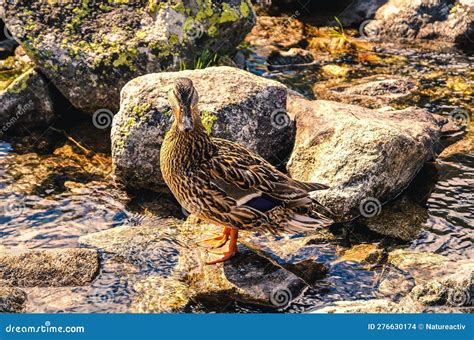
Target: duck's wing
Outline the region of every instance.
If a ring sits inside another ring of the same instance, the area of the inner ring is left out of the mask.
[[[305,206],[313,202],[308,193],[315,190],[327,189],[328,187],[321,184],[300,182],[293,179],[279,171],[273,166],[262,158],[252,153],[244,147],[232,142],[214,137],[213,141],[216,147],[216,153],[207,165],[209,174],[212,180],[217,181],[222,181],[243,190],[248,190],[254,195],[259,193],[265,196],[278,201],[283,202],[286,207],[292,208]]]

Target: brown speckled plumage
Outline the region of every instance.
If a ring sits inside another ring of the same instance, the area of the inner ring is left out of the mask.
[[[181,205],[188,211],[207,221],[231,228],[261,228],[274,231],[290,230],[294,232],[311,230],[331,224],[331,220],[315,212],[309,217],[309,212],[314,205],[319,205],[310,197],[309,192],[328,188],[324,185],[313,183],[303,183],[292,179],[278,170],[262,158],[236,143],[207,135],[202,125],[197,107],[198,95],[189,79],[179,77],[170,96],[170,100],[175,116],[175,121],[166,136],[161,149],[161,169],[165,181]]]

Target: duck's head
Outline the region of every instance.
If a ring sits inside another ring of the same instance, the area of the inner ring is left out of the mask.
[[[182,132],[189,132],[201,126],[201,123],[198,108],[198,94],[193,85],[193,82],[188,78],[177,78],[174,83],[173,89],[169,92],[169,99],[171,107],[173,111],[178,129]]]

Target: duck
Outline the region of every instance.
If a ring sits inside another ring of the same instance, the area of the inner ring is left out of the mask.
[[[302,233],[330,226],[333,222],[330,217],[330,211],[317,202],[310,194],[315,191],[329,189],[326,185],[295,180],[279,170],[260,156],[240,144],[224,139],[213,137],[207,133],[201,120],[199,108],[199,95],[191,79],[183,77],[175,79],[168,94],[168,98],[174,119],[164,138],[160,151],[160,166],[163,179],[181,206],[190,213],[208,223],[223,227],[221,235],[198,242],[199,246],[204,246],[212,254],[221,255],[218,259],[206,263],[210,265],[229,260],[237,251],[238,231],[243,229],[281,234],[285,232]]]

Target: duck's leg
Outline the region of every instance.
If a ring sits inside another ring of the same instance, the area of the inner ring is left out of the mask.
[[[225,226],[222,232],[222,235],[212,238],[207,239],[200,241],[198,241],[198,244],[209,248],[219,248],[223,246],[228,241],[230,233],[231,233],[231,228]]]
[[[237,251],[237,247],[238,229],[230,228],[230,235],[229,246],[228,250],[224,251],[220,250],[209,250],[208,252],[210,253],[224,255],[224,256],[216,260],[208,262],[205,263],[209,265],[210,265],[225,261],[231,258]]]

